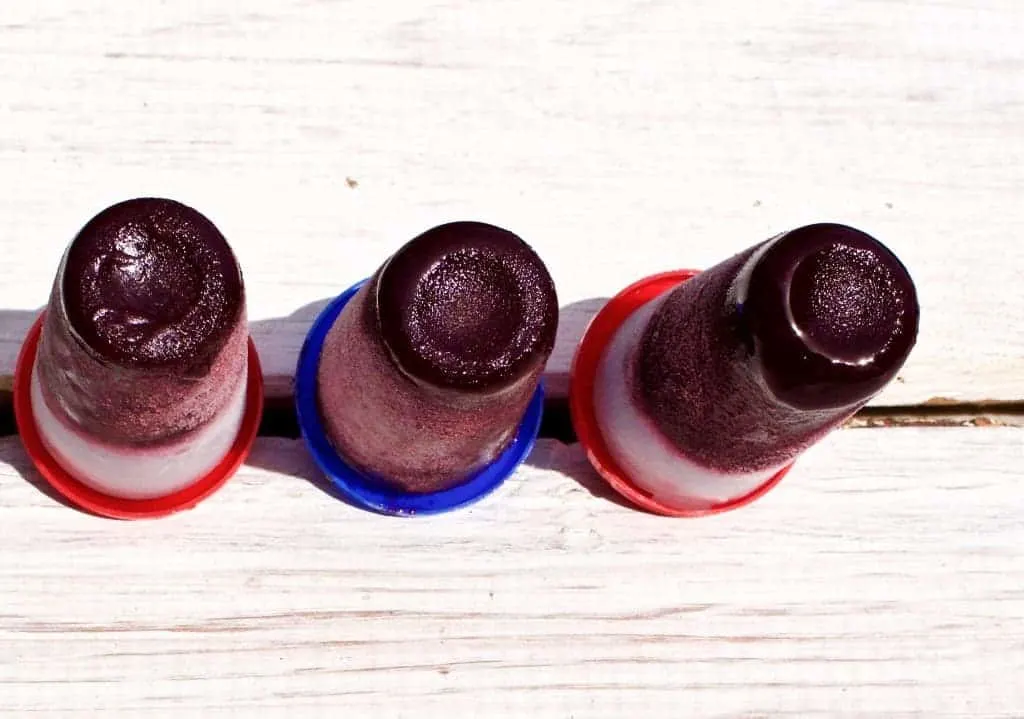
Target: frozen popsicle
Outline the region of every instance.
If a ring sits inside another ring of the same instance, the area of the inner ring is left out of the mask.
[[[600,438],[618,472],[657,505],[674,510],[699,512],[725,506],[756,493],[784,471],[800,453],[851,416],[896,376],[916,341],[919,309],[914,285],[903,264],[881,243],[861,231],[838,224],[813,224],[784,233],[745,251],[685,281],[673,283],[626,313],[600,353],[593,375],[592,412]]]
[[[529,405],[537,397],[539,380],[554,343],[559,308],[553,283],[538,255],[521,239],[507,230],[479,222],[455,222],[430,229],[401,247],[343,306],[323,340],[316,376],[316,390],[322,426],[334,450],[363,475],[395,491],[419,495],[439,492],[455,487],[495,461],[512,444]]]
[[[228,243],[212,222],[195,210],[168,199],[142,198],[118,203],[91,219],[71,242],[58,269],[43,322],[30,378],[32,424],[48,454],[77,481],[103,495],[124,500],[146,500],[172,495],[207,477],[232,450],[253,402],[247,396],[250,357],[242,275]]]

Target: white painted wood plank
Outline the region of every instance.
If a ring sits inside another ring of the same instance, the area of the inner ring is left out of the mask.
[[[63,245],[89,216],[114,201],[141,194],[171,195],[208,213],[233,241],[246,271],[251,311],[274,394],[285,393],[310,306],[370,273],[399,244],[430,225],[456,218],[478,218],[507,226],[530,240],[548,262],[565,306],[609,295],[646,273],[684,266],[703,267],[787,227],[824,219],[848,222],[878,235],[907,262],[919,284],[923,307],[921,343],[902,377],[876,403],[1024,398],[1024,244],[1016,240],[1023,223],[1024,123],[1024,15],[1017,0],[831,0],[646,0],[471,2],[467,0],[326,2],[267,0],[163,3],[53,0],[45,3],[3,3],[0,11],[0,301],[0,373],[8,372],[29,317],[43,302]],[[569,313],[551,369],[557,395],[586,312]]]
[[[518,475],[472,510],[409,521],[371,515],[338,503],[307,481],[317,475],[298,442],[261,439],[249,465],[219,493],[191,513],[153,522],[119,523],[78,514],[39,492],[15,439],[0,441],[0,715],[34,711],[89,717],[100,709],[127,716],[226,715],[258,709],[262,717],[343,706],[351,716],[398,717],[500,716],[505,717],[749,716],[834,717],[1020,717],[1024,709],[1024,495],[1019,490],[1024,430],[1016,429],[843,430],[809,453],[779,488],[749,508],[711,519],[675,520],[640,514],[606,498],[578,449],[545,440]]]

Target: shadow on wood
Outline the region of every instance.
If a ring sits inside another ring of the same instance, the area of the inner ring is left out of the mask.
[[[336,488],[320,470],[304,446],[297,452],[280,452],[280,446],[274,443],[257,441],[254,445],[252,451],[246,461],[246,465],[259,468],[278,475],[305,481],[327,495],[350,506],[356,506],[343,495]],[[302,440],[295,440],[298,445]]]
[[[303,339],[315,319],[332,298],[326,298],[303,306],[288,316],[251,322],[250,331],[260,353],[265,375],[266,404],[264,418],[260,431],[261,436],[298,437],[299,433],[292,406],[294,371]],[[560,309],[559,327],[553,352],[544,378],[546,398],[545,413],[540,436],[570,443],[576,441],[566,403],[569,380],[568,370],[575,350],[592,317],[606,302],[607,298],[592,298],[566,305]]]
[[[554,441],[545,441],[542,437],[525,461],[525,465],[538,470],[555,471],[569,478],[594,498],[604,500],[625,508],[641,511],[629,503],[610,486],[596,471],[589,462],[579,444],[570,444]]]
[[[571,303],[560,308],[559,325],[554,349],[548,363],[548,369],[545,375],[545,390],[549,399],[564,399],[568,396],[569,372],[576,349],[593,316],[606,304],[609,298],[597,297]]]
[[[270,405],[272,400],[290,404],[292,400],[294,373],[302,343],[309,329],[316,318],[333,298],[326,298],[304,305],[287,316],[253,321],[250,322],[250,332],[259,352],[264,373],[265,394]]]
[[[286,366],[294,367],[301,342],[296,343],[296,337],[304,337],[312,323],[331,299],[327,298],[301,307],[288,316],[251,322],[250,331],[261,352],[261,358],[272,356],[278,367]],[[293,373],[271,373],[266,376],[267,392],[266,406],[259,435],[296,439],[300,436],[292,399]],[[575,443],[575,438],[567,403],[568,371],[545,376],[547,395],[540,439],[556,439],[564,445]],[[257,443],[246,464],[280,474],[305,480],[336,499],[345,501],[322,475],[306,452],[299,453],[303,460],[298,463],[293,454],[281,457]],[[603,298],[594,298],[561,307],[558,335],[552,357],[559,353],[567,359],[555,365],[568,368],[573,352],[594,313],[607,301]],[[11,310],[0,312],[0,351],[10,355],[9,365],[13,367],[25,335],[43,308],[33,311]],[[572,463],[571,477],[592,495],[622,504],[621,500],[600,478],[585,460]],[[0,377],[0,435],[16,435],[12,403],[12,375]],[[47,496],[70,507],[45,481],[26,458],[15,465],[26,480]],[[525,462],[528,466],[549,470],[554,466],[548,452],[536,450]],[[563,457],[556,462],[563,472],[566,465]]]
[[[95,515],[70,503],[47,482],[33,464],[20,441],[15,444],[0,444],[0,461],[9,465],[26,483],[51,500],[66,507],[90,516]]]
[[[45,307],[34,310],[0,310],[0,368],[5,368],[0,377],[0,391],[9,392],[13,387],[13,372],[20,349],[29,330],[34,322]]]

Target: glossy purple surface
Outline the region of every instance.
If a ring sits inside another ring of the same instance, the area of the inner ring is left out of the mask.
[[[883,388],[902,366],[916,339],[919,312],[914,284],[899,259],[871,236],[849,227],[833,224],[819,224],[798,228],[778,240],[759,259],[750,272],[748,289],[739,311],[752,336],[765,380],[778,400],[802,409],[830,409],[863,402]]]

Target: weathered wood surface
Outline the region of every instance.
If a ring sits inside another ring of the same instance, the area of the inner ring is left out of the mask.
[[[1024,457],[1024,429],[843,430],[809,453],[777,489],[746,509],[704,520],[670,520],[633,511],[608,496],[577,448],[545,440],[525,466],[494,495],[469,510],[439,517],[404,520],[371,515],[338,502],[312,483],[317,475],[300,444],[286,439],[260,439],[249,465],[219,493],[191,512],[158,521],[121,523],[79,514],[42,493],[15,439],[0,440],[0,715],[20,716],[29,710],[88,717],[98,710],[196,716],[259,712],[263,717],[331,707],[360,716],[569,716],[1019,717],[1024,711],[1024,496],[1017,486]]]
[[[468,217],[505,225],[533,243],[551,268],[563,305],[562,328],[547,380],[551,395],[563,394],[574,343],[602,300],[641,276],[664,269],[706,266],[777,231],[819,219],[849,222],[877,235],[903,258],[917,280],[923,307],[920,344],[901,377],[874,405],[1024,400],[1023,202],[1024,170],[1024,14],[1017,0],[718,1],[465,2],[267,0],[166,3],[55,0],[0,5],[0,387],[8,383],[21,338],[44,302],[64,245],[92,214],[118,200],[146,194],[179,198],[209,215],[232,241],[246,274],[250,315],[273,397],[288,396],[296,352],[317,309],[416,233],[438,222]],[[275,716],[343,708],[355,716],[714,717],[1019,717],[1024,714],[1024,496],[1018,490],[1024,435],[1019,427],[844,429],[811,451],[777,490],[743,511],[695,522],[650,517],[615,502],[574,447],[547,440],[498,493],[465,512],[404,522],[356,511],[324,493],[299,442],[263,438],[236,479],[195,511],[156,522],[118,523],[82,515],[45,494],[14,436],[0,441],[0,715]]]
[[[508,226],[529,240],[548,262],[566,308],[559,346],[550,366],[552,394],[562,393],[573,344],[599,300],[647,273],[684,266],[703,267],[780,230],[818,219],[851,222],[879,236],[905,260],[918,282],[923,308],[921,343],[902,377],[875,404],[1024,399],[1024,244],[1015,239],[1024,223],[1024,152],[1023,13],[1017,0],[836,2],[765,0],[546,2],[282,2],[138,3],[54,1],[4,4],[0,12],[0,228],[5,259],[0,274],[0,375],[11,371],[18,344],[47,291],[65,242],[94,212],[125,197],[156,193],[189,202],[213,218],[237,248],[248,281],[250,309],[273,395],[288,394],[294,358],[315,306],[369,273],[402,242],[429,226],[449,219],[476,218]]]

